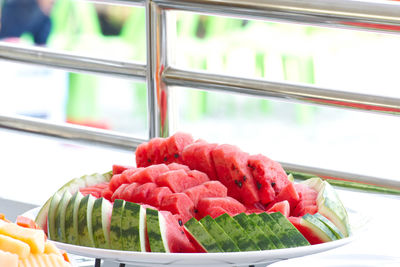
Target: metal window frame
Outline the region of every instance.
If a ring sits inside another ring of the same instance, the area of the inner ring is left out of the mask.
[[[392,1],[311,0],[147,0],[95,0],[99,3],[118,4],[133,6],[144,6],[146,15],[147,64],[124,61],[117,61],[88,57],[74,53],[55,51],[49,49],[16,45],[0,42],[0,60],[6,60],[28,64],[34,64],[54,68],[60,68],[68,71],[110,75],[116,77],[146,81],[148,97],[149,139],[157,136],[166,137],[172,132],[171,123],[175,117],[170,106],[169,86],[176,86],[233,92],[264,97],[274,97],[308,103],[369,111],[385,114],[400,115],[400,99],[339,91],[306,84],[270,81],[265,79],[253,79],[214,74],[209,72],[193,71],[176,68],[172,62],[173,56],[174,26],[170,10],[189,11],[211,15],[223,15],[251,19],[272,20],[349,29],[366,30],[387,33],[400,33],[400,3]],[[0,115],[0,127],[77,140],[82,140],[130,149],[134,148],[143,141],[128,135],[63,124],[56,124],[29,118]],[[400,189],[400,181],[395,181],[304,166],[282,163],[285,168],[312,174],[341,178],[352,181],[377,185],[396,189]]]

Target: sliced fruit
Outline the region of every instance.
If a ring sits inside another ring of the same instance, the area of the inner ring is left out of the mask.
[[[287,200],[283,200],[283,201],[278,202],[273,205],[273,206],[266,211],[269,213],[276,212],[280,212],[286,217],[288,217],[290,213],[290,205],[288,201]]]
[[[271,213],[270,216],[274,219],[276,223],[280,225],[283,229],[289,235],[295,246],[303,246],[310,245],[310,244],[307,240],[291,223],[286,217],[279,212],[274,212],[276,213]]]
[[[270,238],[257,226],[257,224],[244,213],[241,213],[233,217],[243,228],[248,235],[256,244],[261,250],[268,250],[275,249],[277,248]]]
[[[254,222],[274,244],[278,249],[282,248],[286,248],[288,246],[285,246],[277,235],[279,233],[274,233],[268,225],[261,217],[256,214],[252,214],[248,215],[248,218]]]
[[[260,213],[256,215],[258,217],[265,223],[283,244],[287,248],[299,246],[294,242],[289,234],[282,226],[275,222],[275,221],[269,214],[264,212],[265,213]]]
[[[26,258],[30,253],[30,249],[29,245],[24,242],[8,236],[1,234],[0,235],[0,251],[4,251],[9,252],[15,254],[17,254],[19,258]],[[0,265],[3,266],[8,266],[6,265]]]
[[[206,252],[223,252],[223,251],[220,247],[216,241],[199,222],[194,218],[192,218],[184,224],[187,232],[198,245]]]
[[[45,245],[45,236],[44,231],[37,229],[24,228],[13,223],[7,223],[3,222],[5,223],[0,223],[0,234],[19,240],[29,245],[31,253],[43,253]]]
[[[79,237],[79,245],[84,246],[90,247],[94,247],[95,246],[93,237],[92,222],[92,211],[95,200],[93,196],[89,194],[82,198],[82,199],[79,204],[78,212],[77,216],[78,220],[77,225],[77,230]]]
[[[110,248],[110,227],[111,223],[112,205],[109,201],[104,198],[97,198],[94,203],[92,213],[92,224],[93,238],[95,247],[102,248]]]
[[[47,225],[48,229],[47,230],[48,236],[50,239],[57,240],[57,237],[55,221],[58,205],[61,199],[61,193],[56,192],[51,199],[48,212],[48,218]]]
[[[215,237],[215,239],[217,243],[221,248],[224,252],[236,252],[240,251],[239,247],[237,245],[221,227],[211,216],[206,216],[199,221],[201,224],[214,239]]]
[[[151,252],[170,252],[165,240],[162,237],[160,226],[160,221],[161,219],[163,225],[165,224],[165,220],[164,219],[159,213],[157,210],[151,208],[147,208],[146,211],[146,217],[147,233],[148,235],[150,248]]]
[[[18,256],[19,255],[8,252],[0,250],[0,266],[14,267],[18,267]]]
[[[78,215],[79,205],[83,197],[83,196],[78,190],[71,198],[67,206],[65,214],[65,230],[66,242],[70,244],[78,245],[79,243],[78,226]]]
[[[66,211],[68,204],[72,197],[71,193],[69,191],[65,191],[62,196],[57,208],[55,220],[55,234],[56,234],[54,238],[51,239],[62,242],[66,242],[65,224],[66,220]]]
[[[256,243],[249,237],[245,230],[241,227],[239,223],[226,213],[214,219],[219,225],[234,241],[237,245],[241,251],[251,251],[260,250],[260,249]]]
[[[125,202],[125,206],[123,210],[122,221],[121,226],[122,242],[122,246],[123,250],[130,251],[142,251],[140,240],[140,213],[141,205],[135,203],[129,202]]]
[[[110,230],[110,248],[113,249],[118,250],[122,250],[123,248],[121,240],[122,240],[122,218],[125,205],[125,201],[117,198],[113,204],[111,219]]]
[[[341,232],[330,220],[318,213],[315,213],[313,216],[315,217],[325,224],[332,232],[338,239],[344,238],[344,236]]]
[[[300,219],[299,231],[308,239],[311,244],[318,244],[331,241],[339,239],[333,234],[333,233],[325,224],[315,217],[314,216],[314,215],[307,214],[300,218]]]

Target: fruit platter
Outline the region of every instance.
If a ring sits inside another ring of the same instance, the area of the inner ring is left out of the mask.
[[[141,265],[248,265],[273,262],[320,252],[344,245],[352,240],[353,236],[348,213],[335,190],[328,182],[318,177],[313,177],[301,182],[295,182],[292,175],[286,172],[279,163],[263,155],[250,155],[234,145],[209,143],[204,140],[194,140],[190,134],[179,132],[167,138],[155,138],[138,146],[135,152],[135,162],[132,166],[112,165],[112,171],[106,173],[87,175],[71,180],[54,193],[43,206],[36,210],[34,216],[36,224],[44,230],[50,239],[60,248],[74,254]]]

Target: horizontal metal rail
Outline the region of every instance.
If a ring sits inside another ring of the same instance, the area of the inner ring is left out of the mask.
[[[105,130],[91,128],[83,126],[61,123],[50,122],[40,119],[30,118],[19,116],[8,116],[0,115],[0,127],[27,132],[50,136],[58,137],[75,141],[83,141],[103,145],[108,145],[132,151],[140,144],[148,140],[139,139],[132,137],[132,136]]]
[[[329,179],[337,180],[341,180],[369,185],[382,187],[390,189],[400,190],[400,181],[369,176],[357,174],[319,168],[294,164],[281,162],[283,168],[287,171],[292,172],[296,172],[323,177]]]
[[[221,75],[198,71],[188,71],[176,68],[168,67],[163,74],[164,81],[169,85],[197,88],[207,90],[212,90],[233,92],[261,96],[275,97],[283,99],[295,100],[313,104],[327,105],[378,112],[382,113],[400,114],[400,99],[339,91],[321,88],[311,85],[306,85],[297,83],[279,82],[270,81],[259,79],[250,79],[231,76]]]
[[[217,15],[237,16],[242,18],[271,19],[284,22],[290,22],[320,26],[374,30],[384,32],[400,32],[400,3],[393,1],[363,1],[341,0],[233,0],[153,0],[163,8],[181,10]]]
[[[104,130],[96,129],[75,125],[51,123],[40,119],[21,117],[23,116],[8,116],[0,115],[0,127],[16,130],[57,137],[74,141],[84,141],[93,144],[106,146],[109,145],[120,148],[124,150],[133,151],[140,144],[149,140],[138,139],[131,136]],[[288,163],[282,163],[283,168],[287,171],[300,172],[305,174],[314,175],[327,178],[339,179],[353,182],[373,185],[393,189],[400,190],[400,181],[367,176],[356,174],[325,169],[306,166],[302,166]]]
[[[100,74],[109,75],[138,80],[145,80],[146,76],[146,65],[138,63],[111,60],[95,58],[83,56],[76,54],[65,52],[54,51],[46,48],[25,46],[0,42],[0,60],[8,60],[16,62],[32,64],[56,68],[76,72],[82,72],[94,74]]]

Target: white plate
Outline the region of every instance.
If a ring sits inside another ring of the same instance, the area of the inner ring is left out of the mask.
[[[343,239],[316,245],[282,249],[258,251],[222,253],[165,253],[143,252],[133,252],[114,250],[94,248],[80,246],[57,242],[54,242],[58,247],[72,254],[88,257],[95,258],[129,264],[144,266],[176,265],[193,266],[232,266],[266,264],[288,259],[309,255],[337,248],[347,244],[354,240],[361,230],[353,231],[353,235]],[[31,218],[35,218],[39,208],[35,208],[22,215]],[[365,227],[365,219],[361,226]],[[354,215],[354,212],[349,212],[349,215]],[[360,221],[358,220],[358,224],[360,227]]]

